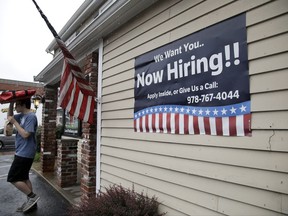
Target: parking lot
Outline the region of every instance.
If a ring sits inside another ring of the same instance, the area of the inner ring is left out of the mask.
[[[33,185],[34,191],[40,196],[40,200],[38,202],[38,208],[30,212],[25,213],[25,215],[36,216],[69,216],[69,210],[71,207],[70,203],[64,198],[49,184],[40,176],[35,172],[31,169],[30,178]],[[26,196],[15,188],[14,186],[7,182],[7,174],[11,165],[14,156],[14,152],[8,151],[0,151],[0,189],[1,193],[0,200],[1,206],[0,211],[0,215],[11,216],[23,215],[23,213],[16,212],[17,207],[21,206],[26,199]]]
[[[13,131],[13,135],[11,136],[6,136],[4,133],[4,128],[2,128],[4,127],[0,128],[0,151],[5,151],[9,150],[7,151],[14,150],[15,148],[15,138],[16,130]]]

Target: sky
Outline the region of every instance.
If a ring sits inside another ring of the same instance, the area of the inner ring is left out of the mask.
[[[33,77],[39,74],[49,63],[52,59],[53,56],[45,51],[54,38],[35,6],[32,0],[0,0],[0,79],[6,79],[33,82],[34,81]],[[35,0],[56,31],[59,32],[66,23],[81,5],[85,0]],[[8,104],[0,104],[0,127],[4,127],[4,123],[7,118],[7,113],[2,113],[1,108],[7,108]],[[41,104],[36,113],[40,125],[41,123],[41,114],[42,106]]]
[[[54,38],[35,6],[32,0],[0,0],[0,78],[5,79],[33,82],[33,77],[39,74],[52,59],[53,56],[45,51]],[[35,0],[56,31],[58,33],[85,0]]]

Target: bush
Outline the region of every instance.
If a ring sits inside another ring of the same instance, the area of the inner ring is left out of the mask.
[[[40,152],[36,152],[36,154],[34,158],[34,162],[40,162],[41,157],[41,153]]]
[[[109,188],[105,188],[107,192],[100,192],[100,195],[95,198],[89,200],[88,203],[81,203],[72,207],[69,215],[91,216],[152,216],[161,216],[167,213],[158,213],[159,204],[154,196],[150,198],[142,193],[140,194],[136,193],[134,190],[126,189],[121,186],[110,186]]]
[[[56,132],[55,130],[56,135],[56,139],[61,139],[61,138],[63,131],[62,132],[63,129],[61,125],[57,125],[56,128]]]
[[[36,138],[37,148],[37,152],[40,152],[41,150],[41,133],[42,127],[40,124],[37,128],[36,133]]]

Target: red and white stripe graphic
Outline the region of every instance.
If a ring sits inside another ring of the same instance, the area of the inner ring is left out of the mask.
[[[134,120],[134,127],[136,132],[164,133],[179,134],[194,134],[226,136],[249,136],[251,132],[249,128],[250,128],[250,114],[241,115],[237,116],[225,117],[202,117],[189,115],[185,114],[171,113],[156,113],[143,116]]]
[[[251,121],[250,106],[250,101],[234,105],[219,107],[203,108],[187,107],[172,105],[168,110],[167,106],[160,106],[153,108],[148,108],[135,113],[134,124],[134,128],[135,132],[163,133],[180,134],[197,134],[206,135],[229,136],[251,136],[250,121]]]

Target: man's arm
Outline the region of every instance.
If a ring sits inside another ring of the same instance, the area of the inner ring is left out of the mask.
[[[8,117],[9,116],[13,116],[14,115],[13,110],[14,112],[14,102],[11,102],[9,106],[9,108],[7,114],[7,119]]]
[[[13,132],[13,125],[9,120],[9,116],[13,117],[13,114],[14,102],[12,103],[10,103],[7,113],[7,118],[8,122],[5,122],[4,129],[4,134],[7,136],[11,136]]]
[[[9,106],[9,108],[7,114],[7,119],[10,123],[14,125],[20,135],[24,138],[28,138],[30,135],[30,133],[28,132],[20,126],[20,124],[15,120],[13,110],[14,112],[14,102],[11,102]]]
[[[14,125],[18,132],[22,137],[26,139],[27,138],[29,137],[31,133],[26,131],[25,129],[21,127],[19,123],[17,122],[13,116],[8,116],[7,118],[10,123],[14,124]]]

